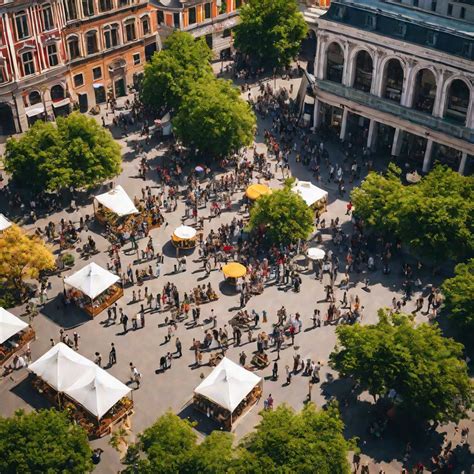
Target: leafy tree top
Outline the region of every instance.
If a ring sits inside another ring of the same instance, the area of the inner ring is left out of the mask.
[[[14,180],[22,186],[26,186],[34,192],[45,190],[50,191],[55,191],[72,186],[76,188],[91,186],[117,175],[121,169],[121,153],[120,146],[114,140],[110,133],[98,124],[96,120],[79,113],[73,113],[66,118],[58,117],[56,124],[38,121],[19,139],[13,138],[8,141],[6,146],[5,161],[6,170],[11,173]]]
[[[151,108],[157,110],[163,107],[178,109],[184,96],[188,93],[195,82],[202,78],[209,79],[213,77],[211,65],[212,52],[206,43],[204,38],[195,39],[190,33],[176,31],[168,37],[162,50],[154,54],[150,62],[145,65],[144,77],[142,84],[142,101]]]
[[[53,410],[42,410],[27,414],[19,410],[12,418],[0,418],[0,473],[39,473],[54,474],[63,472],[83,474],[92,470],[91,456],[92,452],[89,446],[86,432],[80,427],[71,423],[64,413]]]
[[[187,146],[199,150],[199,154],[205,157],[222,157],[237,151],[244,146],[251,145],[254,136],[256,124],[256,118],[248,103],[241,98],[239,92],[229,81],[211,78],[195,83],[183,100],[177,115],[173,121],[174,130],[177,137]]]
[[[42,240],[34,236],[26,235],[17,225],[13,225],[0,234],[0,282],[7,287],[17,289],[21,289],[24,279],[32,278],[37,279],[41,271],[46,270],[53,269],[55,265],[54,257],[50,249],[46,246]]]
[[[249,229],[253,231],[264,231],[267,236],[275,243],[285,243],[295,242],[299,239],[306,240],[313,229],[313,212],[299,195],[293,192],[289,186],[285,186],[282,190],[274,190],[272,194],[260,197],[253,205],[250,211]]]
[[[413,417],[420,420],[441,422],[458,421],[465,416],[473,400],[472,385],[467,373],[466,363],[462,360],[463,346],[451,339],[443,337],[440,330],[436,325],[422,324],[416,326],[408,315],[398,314],[392,317],[384,310],[380,310],[378,324],[363,326],[357,324],[353,326],[341,326],[337,328],[338,344],[330,356],[330,364],[344,377],[351,377],[355,380],[374,397],[386,395],[393,388],[401,398],[400,407]]]
[[[254,63],[268,67],[277,67],[289,65],[299,52],[301,42],[306,36],[308,29],[302,14],[299,12],[296,0],[249,0],[240,10],[240,23],[235,27],[234,45],[242,53],[250,58]]]
[[[371,172],[360,186],[352,191],[352,198],[357,214],[362,217],[369,226],[385,234],[398,237],[421,256],[429,258],[439,263],[447,259],[459,260],[474,254],[474,178],[462,176],[447,167],[437,166],[417,184],[404,186],[400,179],[401,170],[390,164],[387,174],[383,175]]]

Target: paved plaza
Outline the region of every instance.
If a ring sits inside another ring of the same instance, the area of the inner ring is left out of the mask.
[[[96,223],[80,235],[83,243],[91,234],[101,252],[84,262],[77,253],[74,268],[51,278],[52,288],[48,293],[48,300],[32,324],[38,337],[31,347],[33,361],[49,349],[51,338],[58,342],[61,326],[71,337],[74,331],[80,335],[79,352],[93,361],[97,350],[107,362],[111,342],[116,345],[117,363],[107,370],[125,383],[130,379],[129,363],[133,362],[142,374],[140,389],[133,391],[135,410],[132,420],[132,437],[153,423],[155,419],[169,409],[182,416],[198,420],[197,430],[204,435],[209,431],[209,422],[200,418],[189,405],[194,389],[213,369],[206,364],[210,353],[204,352],[202,367],[194,367],[193,338],[203,339],[204,331],[212,326],[206,322],[213,309],[217,317],[217,328],[223,328],[236,313],[240,305],[239,295],[228,291],[221,271],[216,267],[207,278],[196,249],[187,253],[187,269],[183,272],[173,272],[177,261],[170,239],[173,230],[181,224],[184,213],[184,203],[179,201],[177,211],[164,214],[167,224],[150,232],[156,250],[165,254],[160,277],[144,282],[155,296],[167,282],[175,283],[180,293],[189,292],[197,285],[210,282],[219,295],[218,301],[202,305],[200,325],[193,328],[181,321],[169,342],[165,342],[167,312],[153,311],[145,313],[146,327],[123,334],[121,324],[108,324],[106,310],[93,320],[71,305],[65,310],[62,300],[63,278],[93,260],[105,268],[110,259],[106,250],[110,244],[103,236],[103,228]],[[296,335],[294,346],[288,345],[280,352],[278,381],[271,380],[272,365],[277,352],[268,351],[272,362],[268,368],[256,372],[265,378],[263,399],[237,423],[234,431],[238,439],[249,432],[258,422],[264,399],[271,393],[276,405],[286,402],[299,411],[307,399],[309,378],[300,373],[293,377],[290,385],[286,386],[285,365],[293,366],[293,356],[297,351],[305,361],[309,358],[322,363],[321,382],[312,389],[312,400],[320,407],[333,397],[342,400],[341,408],[348,436],[359,436],[363,460],[368,462],[372,472],[401,472],[406,441],[389,432],[381,439],[375,439],[367,433],[371,417],[372,400],[364,396],[350,398],[351,385],[345,381],[328,381],[328,357],[336,342],[335,325],[328,325],[313,329],[311,317],[314,309],[320,309],[323,316],[329,304],[325,300],[324,284],[317,280],[313,272],[306,270],[301,273],[302,284],[300,293],[270,283],[261,295],[251,297],[246,306],[247,311],[268,312],[268,322],[260,320],[259,327],[253,331],[253,337],[263,330],[269,334],[277,318],[277,311],[284,305],[290,314],[300,313],[303,322],[302,331]],[[351,273],[349,296],[359,296],[363,309],[362,324],[376,323],[378,308],[390,306],[393,298],[402,299],[401,261],[394,261],[390,275],[383,275],[380,264],[373,273]],[[151,186],[154,193],[159,191],[154,169],[165,159],[167,147],[144,146],[151,169],[145,181],[138,177],[139,160],[135,159],[134,144],[143,138],[136,133],[119,140],[124,149],[123,172],[113,183],[123,185],[130,197],[141,196],[142,186]],[[23,369],[0,381],[0,414],[10,417],[17,408],[31,409],[46,406],[45,401],[33,391],[27,379],[28,372]],[[314,183],[329,192],[329,205],[324,217],[327,224],[337,216],[346,234],[351,232],[350,216],[346,215],[347,193],[341,199],[336,184],[327,182],[327,169],[322,165],[322,180]],[[204,219],[204,236],[240,215],[243,190],[232,196],[232,210],[211,219]],[[428,461],[433,452],[440,449],[441,435],[415,441],[409,462]],[[119,456],[108,444],[106,438],[92,442],[106,450],[96,472],[116,472],[120,469]],[[35,225],[43,227],[51,220],[58,222],[62,217],[78,222],[80,217],[93,214],[92,199],[75,211],[68,210],[39,219]],[[159,359],[169,351],[174,352],[176,336],[182,341],[183,357],[173,359],[171,370],[159,373]],[[241,346],[236,347],[231,343],[226,355],[235,362],[239,362],[239,352],[245,351],[249,363],[257,342],[249,342],[244,332]],[[140,303],[131,303],[134,286],[126,288],[119,304],[131,318],[140,310]],[[290,162],[292,176],[304,180],[312,180],[312,173],[293,157]],[[421,280],[424,293],[441,282],[423,267],[417,275]],[[342,162],[343,156],[338,144],[327,142],[326,146],[332,163]],[[127,243],[121,256],[123,272],[129,263],[135,263],[136,255]],[[331,240],[331,233],[327,226],[322,232],[322,249],[337,251]],[[259,119],[259,130],[255,142],[263,142],[263,130],[270,127],[270,122]],[[282,187],[282,176],[280,170],[268,184],[273,188]],[[417,292],[404,308],[408,313],[414,309]],[[142,261],[133,268],[147,268],[150,262]],[[22,316],[24,307],[16,307],[11,312]],[[380,168],[386,167],[386,161],[373,159]],[[200,216],[209,217],[209,207],[200,211]],[[289,81],[278,80],[278,86],[289,87]],[[416,319],[423,322],[428,317],[419,312]],[[144,238],[139,243],[141,250],[147,245]],[[336,290],[337,301],[342,297],[342,290]],[[348,191],[361,180],[346,185]],[[298,80],[294,80],[294,95],[298,89]],[[452,426],[442,427],[452,435]],[[342,263],[346,254],[341,252],[339,257]],[[107,190],[105,184],[98,192]],[[251,93],[258,93],[255,86]]]

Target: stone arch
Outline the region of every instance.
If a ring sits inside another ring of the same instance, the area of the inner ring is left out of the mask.
[[[13,113],[11,105],[5,102],[0,102],[0,136],[8,136],[16,133],[16,127]]]
[[[42,102],[42,98],[41,93],[37,90],[32,90],[28,95],[28,103],[30,106],[35,105]]]
[[[413,99],[412,103],[414,109],[425,113],[432,114],[434,108],[438,85],[439,79],[439,75],[438,78],[436,72],[433,68],[420,66],[413,73]]]
[[[339,41],[333,40],[329,42],[325,50],[325,79],[333,82],[342,83],[343,78],[343,74],[345,59],[345,54],[343,45]]]
[[[382,74],[382,81],[381,96],[395,102],[400,103],[403,91],[403,87],[406,76],[406,63],[401,58],[394,56],[387,56],[383,61],[381,66]]]
[[[467,126],[472,106],[473,88],[468,79],[462,76],[456,75],[449,78],[444,85],[443,96],[445,98],[442,109],[442,117]]]
[[[357,48],[351,55],[350,63],[351,65],[352,78],[351,83],[353,88],[366,92],[370,92],[372,86],[373,76],[374,57],[373,52],[366,48]]]
[[[61,84],[57,84],[53,86],[52,86],[50,90],[51,98],[52,101],[55,102],[62,100],[66,98],[66,94],[65,87]]]

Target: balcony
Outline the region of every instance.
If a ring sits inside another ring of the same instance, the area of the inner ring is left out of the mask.
[[[426,127],[469,142],[474,144],[474,131],[464,126],[452,123],[445,119],[426,114],[413,109],[405,107],[392,101],[358,90],[344,86],[344,85],[325,80],[316,80],[315,88],[358,103],[362,105],[368,106],[378,111],[396,116],[416,124]]]

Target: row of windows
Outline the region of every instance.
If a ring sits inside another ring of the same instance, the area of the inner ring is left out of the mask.
[[[84,17],[90,17],[98,14],[99,13],[104,13],[112,10],[115,8],[123,8],[138,2],[140,0],[98,0],[97,2],[94,0],[80,0],[79,2],[76,0],[65,0],[64,4],[66,13],[66,17],[68,21],[80,19],[80,8]]]
[[[21,40],[27,38],[31,35],[31,28],[28,19],[28,14],[26,10],[21,10],[15,14],[15,24],[16,36],[17,40]],[[44,31],[49,31],[54,29],[55,25],[52,8],[51,4],[46,4],[41,7],[41,13],[42,27]]]

